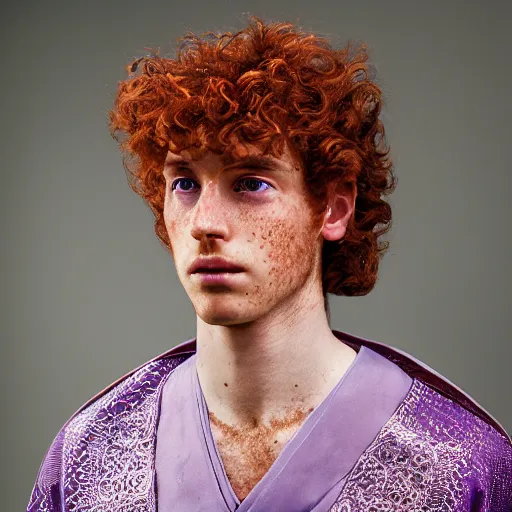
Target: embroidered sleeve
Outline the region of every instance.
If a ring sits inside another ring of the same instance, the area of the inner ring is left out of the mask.
[[[61,508],[61,490],[60,481],[62,462],[62,445],[65,431],[61,430],[49,448],[44,458],[35,482],[27,509],[27,512],[60,512]]]
[[[478,481],[473,498],[473,511],[512,512],[512,446],[508,440],[491,427],[487,426],[474,453],[473,462]]]

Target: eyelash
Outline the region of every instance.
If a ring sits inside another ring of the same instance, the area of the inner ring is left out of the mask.
[[[269,187],[269,188],[273,186],[270,184],[260,179],[252,177],[244,177],[237,181],[237,183],[238,183],[249,180],[257,181],[258,182],[263,183]],[[179,178],[175,180],[174,180],[171,185],[171,190],[174,191],[177,183],[183,180],[191,181],[191,182],[195,181],[190,178]],[[251,191],[243,191],[246,193],[261,193],[263,192]],[[187,191],[183,191],[180,193],[190,193]]]

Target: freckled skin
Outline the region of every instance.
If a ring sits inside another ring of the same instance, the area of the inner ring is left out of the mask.
[[[201,168],[204,173],[210,171],[214,181],[200,183],[192,193],[173,194],[167,185],[164,215],[179,278],[191,300],[198,316],[205,322],[215,325],[238,325],[242,322],[249,322],[260,317],[295,294],[312,276],[315,264],[321,253],[318,235],[319,230],[315,228],[310,211],[305,208],[304,200],[305,190],[296,186],[301,176],[287,176],[286,180],[274,181],[256,170],[249,172],[258,178],[276,186],[276,190],[261,184],[261,190],[246,196],[232,192],[234,177],[222,176],[222,167],[219,155],[207,154]],[[177,262],[184,260],[191,262],[197,255],[197,242],[202,254],[220,254],[249,268],[250,276],[240,276],[237,287],[209,287],[207,295],[198,282],[186,275],[186,269]],[[216,241],[198,238],[208,226],[218,231],[238,249],[233,253],[227,250],[210,250]],[[291,169],[292,173],[299,173],[300,169]],[[237,177],[249,174],[236,172]],[[196,177],[189,176],[195,181],[201,181]]]
[[[211,428],[219,454],[222,460],[227,477],[236,496],[242,501],[269,470],[286,444],[300,428],[313,408],[307,410],[287,408],[283,418],[273,417],[268,423],[257,426],[252,425],[240,426],[229,425],[219,420],[213,412],[209,413]]]
[[[300,222],[296,222],[305,214],[298,205],[292,205],[288,208],[283,207],[280,215],[266,215],[254,216],[253,211],[241,210],[239,219],[241,223],[258,226],[257,232],[253,234],[253,238],[250,242],[253,248],[253,255],[254,261],[262,261],[261,270],[262,280],[254,283],[250,290],[246,292],[248,299],[248,304],[238,302],[241,307],[251,306],[250,310],[244,309],[246,315],[251,312],[255,317],[294,294],[305,282],[311,275],[311,271],[314,267],[314,257],[305,257],[306,254],[311,254],[311,250],[305,252],[305,248],[309,243],[312,248],[317,241],[312,236],[312,229],[307,226],[300,229]],[[264,243],[258,244],[261,239]]]

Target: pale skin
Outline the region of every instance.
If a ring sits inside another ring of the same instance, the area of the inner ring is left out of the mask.
[[[166,183],[164,217],[178,276],[194,307],[197,317],[197,373],[209,412],[211,429],[233,491],[242,500],[266,473],[287,442],[339,381],[355,358],[357,352],[333,336],[325,313],[321,282],[321,252],[323,240],[342,240],[355,207],[356,187],[349,184],[330,194],[322,224],[314,225],[305,197],[306,193],[302,170],[286,145],[281,158],[270,157],[272,170],[259,169],[227,160],[211,151],[174,153],[169,151],[164,168]],[[199,256],[219,256],[245,267],[246,271],[235,275],[229,284],[221,287],[201,284],[197,275],[188,275],[187,268]],[[235,162],[249,156],[262,155],[256,148],[238,145]]]

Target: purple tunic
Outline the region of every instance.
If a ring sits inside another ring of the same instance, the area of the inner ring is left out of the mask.
[[[405,353],[384,344],[333,331],[334,335],[358,351],[358,355],[344,376],[285,446],[274,464],[241,504],[229,485],[209,427],[206,404],[195,369],[195,339],[185,342],[121,378],[88,402],[65,424],[48,450],[38,475],[27,510],[45,512],[91,511],[102,512],[236,511],[240,512],[285,511],[332,512],[402,510],[407,511],[479,511],[512,512],[512,442],[499,423],[466,394],[432,369]]]
[[[240,504],[228,481],[210,429],[207,407],[198,378],[194,355],[173,372],[163,389],[161,413],[157,436],[156,465],[159,505],[159,512],[206,512],[213,511],[265,512],[269,510],[326,511],[331,508],[345,483],[345,476],[406,396],[413,380],[397,366],[370,349],[363,346],[348,370],[326,398],[307,418],[301,427],[285,446],[277,459],[263,478]]]

